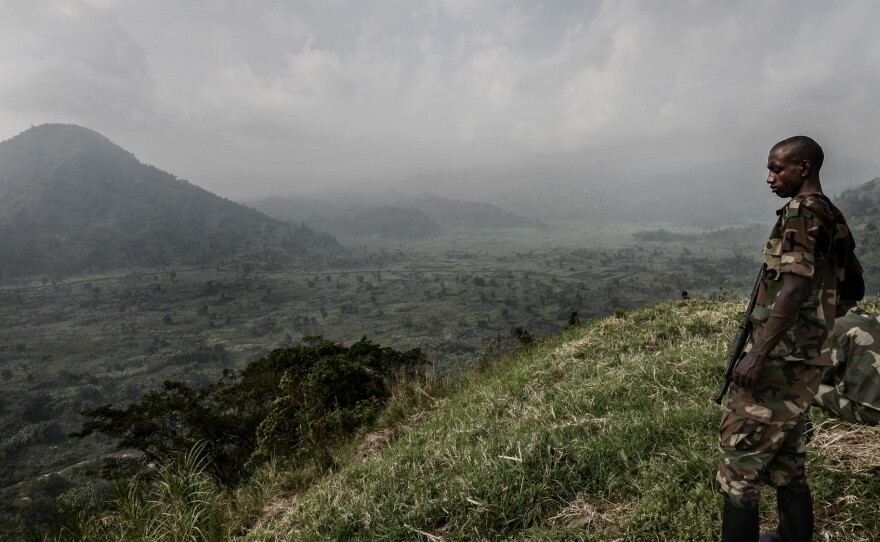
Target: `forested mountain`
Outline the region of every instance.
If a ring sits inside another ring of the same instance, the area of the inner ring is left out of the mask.
[[[876,178],[871,181],[860,186],[846,190],[836,200],[838,206],[843,212],[851,229],[857,245],[856,252],[864,268],[867,295],[880,295],[880,232],[880,178]]]
[[[42,273],[63,274],[136,265],[152,265],[176,262],[208,263],[244,250],[258,250],[270,258],[290,257],[315,249],[336,246],[335,240],[327,234],[319,234],[307,228],[292,226],[220,197],[154,167],[140,163],[134,156],[96,132],[74,125],[47,124],[32,128],[0,144],[0,273],[0,277]]]
[[[274,217],[305,223],[315,228],[337,234],[356,235],[376,235],[392,238],[419,238],[434,235],[446,228],[461,228],[484,229],[514,227],[542,227],[543,223],[510,212],[491,204],[449,199],[429,193],[411,197],[394,191],[368,194],[344,193],[321,199],[300,197],[272,197],[248,204],[256,209]]]

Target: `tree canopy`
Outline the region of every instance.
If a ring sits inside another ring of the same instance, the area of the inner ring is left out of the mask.
[[[331,441],[348,436],[375,419],[387,401],[393,380],[404,374],[417,375],[426,359],[419,348],[402,352],[373,343],[365,337],[348,347],[316,337],[306,337],[300,345],[277,349],[238,372],[228,371],[215,383],[203,389],[194,389],[180,382],[166,381],[161,390],[151,391],[140,400],[125,407],[106,405],[83,412],[90,420],[71,436],[81,438],[97,433],[116,438],[118,448],[139,450],[148,460],[162,462],[190,450],[199,443],[205,443],[211,472],[223,485],[236,485],[254,465],[274,455],[298,458],[315,458]]]

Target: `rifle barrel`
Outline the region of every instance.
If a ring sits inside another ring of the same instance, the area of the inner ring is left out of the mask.
[[[733,373],[738,363],[742,356],[742,352],[744,348],[752,329],[751,314],[756,303],[758,293],[766,268],[766,262],[761,267],[753,287],[747,307],[739,326],[737,334],[733,342],[724,373],[724,380],[720,392],[714,400],[716,404],[721,404],[724,397],[728,392],[732,379]]]

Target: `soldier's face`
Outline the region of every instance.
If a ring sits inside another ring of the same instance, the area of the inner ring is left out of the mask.
[[[804,162],[799,163],[795,161],[785,149],[775,149],[769,154],[767,167],[769,171],[767,182],[770,186],[771,191],[778,196],[782,198],[788,198],[797,195],[800,191],[804,183]]]

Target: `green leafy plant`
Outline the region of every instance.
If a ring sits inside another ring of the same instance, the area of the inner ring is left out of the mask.
[[[202,443],[208,460],[206,468],[218,482],[227,487],[236,486],[255,466],[273,455],[311,457],[322,454],[329,443],[351,435],[360,427],[375,420],[389,396],[389,387],[396,379],[419,374],[426,358],[419,349],[402,352],[376,344],[364,338],[348,347],[316,337],[307,337],[299,346],[277,349],[238,372],[228,371],[213,385],[198,391],[180,382],[166,381],[161,390],[150,392],[139,401],[123,408],[106,405],[83,412],[90,420],[71,436],[81,438],[94,434],[103,434],[116,438],[119,449],[138,449],[148,461],[164,463]]]

